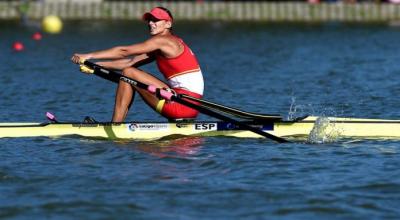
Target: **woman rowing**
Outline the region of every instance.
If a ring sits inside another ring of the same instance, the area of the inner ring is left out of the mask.
[[[108,49],[82,54],[77,53],[73,55],[71,59],[74,63],[81,64],[84,60],[93,59],[107,59],[106,61],[98,62],[98,64],[106,68],[121,70],[123,75],[143,83],[172,91],[178,94],[184,94],[201,99],[204,88],[204,83],[202,73],[196,57],[189,47],[187,46],[181,38],[172,33],[173,17],[168,9],[161,7],[156,7],[149,12],[145,13],[142,18],[148,24],[151,37],[147,40],[143,42],[127,46],[118,46]],[[138,92],[145,102],[152,108],[168,119],[176,119],[195,118],[199,112],[181,104],[165,100],[152,94],[147,91],[122,81],[119,81],[115,101],[114,111],[112,119],[113,122],[123,122],[125,119],[134,99],[135,93]],[[159,70],[168,82],[164,82],[152,75],[138,68],[155,60]]]

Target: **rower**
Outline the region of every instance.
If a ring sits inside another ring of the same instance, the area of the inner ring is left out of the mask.
[[[79,53],[74,54],[71,59],[74,63],[81,64],[86,60],[93,59],[104,60],[96,63],[108,69],[121,70],[124,76],[128,77],[143,83],[156,86],[160,89],[164,89],[169,90],[177,94],[183,94],[197,98],[201,98],[203,94],[204,86],[203,76],[199,64],[195,55],[186,43],[179,37],[172,32],[173,21],[173,17],[171,13],[168,9],[161,7],[155,7],[151,11],[144,14],[141,18],[147,22],[151,37],[146,41],[126,46],[118,46],[103,50],[86,53],[83,54]],[[198,111],[187,106],[171,101],[166,101],[160,96],[155,95],[143,89],[123,81],[119,81],[115,101],[114,111],[112,119],[113,122],[123,122],[133,102],[136,91],[142,97],[145,103],[165,117],[170,120],[179,119],[190,119],[194,118],[198,115]],[[138,68],[145,64],[155,61],[159,70],[165,78],[166,82],[162,81],[149,73]],[[80,67],[83,72],[89,68],[85,66]]]

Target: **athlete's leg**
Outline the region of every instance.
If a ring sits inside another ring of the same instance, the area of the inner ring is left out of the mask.
[[[122,122],[125,118],[132,103],[136,90],[140,94],[143,99],[151,108],[156,109],[159,99],[148,91],[135,87],[128,83],[120,81],[118,86],[117,91],[115,102],[114,112],[112,122]],[[136,68],[131,67],[123,70],[123,75],[143,83],[149,85],[153,85],[160,88],[168,88],[168,85],[163,82],[159,79],[143,71]]]
[[[119,81],[119,83],[116,92],[115,102],[114,107],[114,111],[112,119],[113,122],[123,122],[134,99],[135,93],[132,86],[129,84],[122,81]]]

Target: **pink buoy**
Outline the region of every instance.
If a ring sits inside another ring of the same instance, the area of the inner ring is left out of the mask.
[[[13,50],[19,52],[19,51],[23,51],[24,50],[24,46],[21,42],[17,41],[13,43],[12,48]]]
[[[37,32],[32,35],[32,39],[38,41],[42,39],[42,34],[39,32]]]

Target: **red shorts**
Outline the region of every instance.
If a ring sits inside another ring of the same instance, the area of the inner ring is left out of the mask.
[[[193,118],[194,118],[198,115],[198,111],[186,106],[172,101],[160,100],[158,104],[157,103],[157,108],[156,110],[163,116],[169,119]],[[202,96],[198,94],[184,89],[178,88],[174,88],[173,90],[178,94],[184,94],[197,98],[201,98]],[[189,101],[195,104],[199,104],[197,102],[191,101]]]

